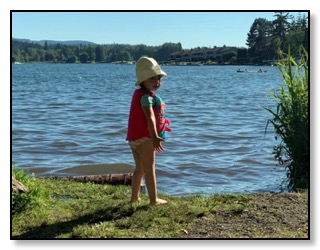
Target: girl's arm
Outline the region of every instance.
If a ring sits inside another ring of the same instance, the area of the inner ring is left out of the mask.
[[[148,123],[148,127],[150,135],[153,141],[153,145],[155,150],[159,152],[163,152],[164,150],[164,148],[162,146],[161,142],[164,141],[163,139],[159,137],[157,132],[156,125],[156,121],[154,113],[152,107],[142,107],[144,113],[147,119]]]

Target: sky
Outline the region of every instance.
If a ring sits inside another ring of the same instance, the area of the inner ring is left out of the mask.
[[[247,34],[251,26],[256,18],[265,18],[270,21],[274,20],[275,12],[167,12],[54,12],[51,11],[47,12],[12,12],[12,38],[23,38],[33,40],[56,40],[60,41],[75,40],[83,40],[93,42],[99,44],[144,44],[150,46],[157,46],[167,42],[180,43],[184,49],[199,47],[227,46],[246,47]],[[298,12],[290,12],[291,15],[297,16]],[[303,14],[309,15],[305,11]]]

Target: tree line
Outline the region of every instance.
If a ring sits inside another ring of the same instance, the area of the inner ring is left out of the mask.
[[[134,61],[138,60],[140,56],[145,55],[155,58],[158,62],[168,61],[172,52],[182,51],[182,44],[169,42],[159,46],[149,46],[141,44],[137,45],[119,44],[91,45],[81,44],[68,45],[59,43],[55,44],[48,44],[47,42],[43,45],[12,39],[11,50],[12,48],[12,62],[36,62],[59,63],[108,63],[118,61]],[[276,60],[279,49],[286,52],[290,46],[292,56],[298,56],[301,45],[308,50],[309,48],[309,36],[308,19],[306,16],[299,13],[297,17],[293,17],[287,12],[275,12],[274,21],[269,21],[264,18],[259,18],[255,19],[247,35],[246,44],[249,48],[238,48],[233,63],[241,64],[244,63],[260,63],[264,60]]]
[[[120,44],[100,45],[82,45],[84,44],[67,45],[59,43],[57,44],[49,44],[46,42],[43,46],[39,44],[21,41],[12,39],[12,62],[38,62],[61,63],[74,63],[78,62],[83,63],[106,63],[118,61],[135,61],[139,59],[141,55],[148,55],[158,59],[160,61],[165,61],[168,57],[168,55],[176,51],[182,50],[182,46],[181,43],[165,43],[160,46],[149,46],[141,44],[137,45]]]
[[[238,50],[238,60],[242,59],[247,60],[249,59],[252,62],[259,62],[263,60],[274,60],[278,59],[279,51],[288,51],[290,47],[291,56],[299,57],[300,49],[302,47],[309,51],[309,33],[308,16],[299,14],[295,17],[286,12],[275,12],[275,19],[271,22],[264,18],[259,18],[255,19],[247,35],[246,45],[248,46],[248,49],[239,54]]]

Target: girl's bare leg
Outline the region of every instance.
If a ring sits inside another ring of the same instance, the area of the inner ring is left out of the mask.
[[[132,150],[133,155],[136,167],[133,173],[132,179],[132,183],[131,185],[132,189],[131,204],[135,203],[136,202],[140,199],[139,197],[140,193],[140,189],[141,181],[144,175],[144,173],[142,165],[138,151],[134,150]]]
[[[158,205],[165,204],[168,202],[166,201],[158,198],[157,195],[157,187],[155,169],[155,152],[153,147],[153,143],[151,140],[143,143],[137,148],[142,165],[144,174],[150,202],[150,205]]]

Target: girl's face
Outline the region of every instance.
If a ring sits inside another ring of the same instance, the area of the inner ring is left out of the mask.
[[[158,76],[160,75],[156,76],[155,76],[148,79],[144,81],[143,86],[144,84],[144,87],[150,91],[155,91],[159,89],[161,85],[161,77],[163,76]]]

